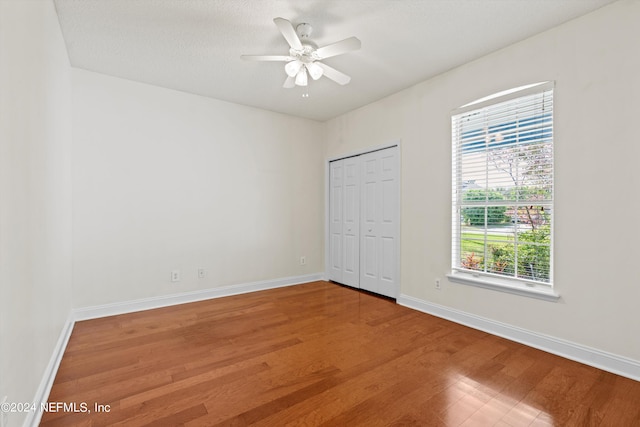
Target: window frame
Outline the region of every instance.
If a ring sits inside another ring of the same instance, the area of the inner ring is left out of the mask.
[[[495,105],[525,97],[550,91],[552,92],[552,106],[555,99],[555,85],[553,81],[527,85],[503,91],[480,99],[467,104],[452,111],[450,115],[451,120],[452,166],[452,202],[451,273],[447,275],[450,281],[464,284],[552,301],[558,300],[559,295],[554,288],[554,222],[555,153],[555,131],[551,138],[551,200],[543,204],[550,204],[549,278],[548,282],[530,280],[520,277],[513,277],[485,271],[477,271],[461,267],[462,241],[462,209],[460,199],[462,195],[462,177],[460,155],[462,149],[458,146],[461,142],[457,137],[453,127],[456,118],[468,113],[485,109]],[[477,205],[487,208],[493,205],[487,200],[484,204]],[[552,109],[552,130],[555,118],[555,114]],[[487,226],[485,213],[485,242]],[[516,233],[514,245],[518,246]],[[487,175],[489,171],[485,166],[484,170]]]

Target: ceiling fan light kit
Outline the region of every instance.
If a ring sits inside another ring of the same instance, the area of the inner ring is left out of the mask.
[[[318,64],[314,63],[309,63],[311,64],[306,64],[306,67],[309,74],[312,78],[313,80],[317,80],[323,75],[324,71]]]
[[[297,74],[295,78],[295,84],[299,86],[307,86],[308,82],[307,74],[305,68],[304,70],[304,66]]]
[[[295,60],[297,61],[292,61],[287,63],[285,66],[285,71],[287,75],[291,77],[295,77],[299,72],[303,65],[303,63],[299,61]]]
[[[301,23],[294,28],[290,21],[283,18],[275,18],[274,22],[280,31],[290,47],[288,56],[280,55],[242,55],[242,59],[260,61],[282,61],[287,62],[284,67],[287,78],[284,83],[283,88],[292,88],[296,86],[308,86],[308,75],[314,80],[319,80],[323,75],[341,85],[349,83],[351,77],[321,62],[321,60],[359,49],[362,45],[359,39],[352,37],[317,49],[309,39],[314,28],[308,23]]]

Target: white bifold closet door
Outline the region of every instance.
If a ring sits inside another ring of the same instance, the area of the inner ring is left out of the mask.
[[[357,156],[337,161],[331,162],[330,173],[330,280],[359,288],[359,202],[359,188],[360,184],[359,163]]]
[[[330,162],[330,198],[329,221],[330,225],[329,252],[329,279],[344,284],[395,298],[398,294],[399,240],[399,192],[398,147],[389,148]]]

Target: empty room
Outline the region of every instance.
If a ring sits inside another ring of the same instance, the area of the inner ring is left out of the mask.
[[[143,425],[174,426],[286,425],[325,426],[640,426],[640,275],[633,270],[640,257],[639,142],[633,119],[640,109],[640,0],[193,0],[0,0],[0,426]]]

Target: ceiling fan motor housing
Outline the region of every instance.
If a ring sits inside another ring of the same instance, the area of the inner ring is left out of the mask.
[[[302,46],[302,49],[298,49],[292,48],[290,50],[290,56],[305,63],[309,63],[321,59],[317,56],[315,47],[310,45],[306,44]]]

